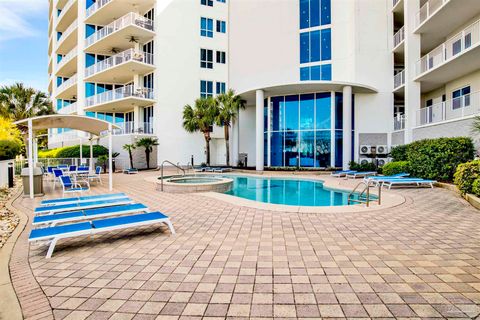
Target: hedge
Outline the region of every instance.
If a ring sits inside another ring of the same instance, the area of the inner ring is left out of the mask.
[[[480,179],[480,160],[476,160],[458,165],[454,177],[454,182],[462,194],[472,193],[478,194],[478,187],[480,187],[480,182],[477,182],[477,186],[474,188],[475,181]],[[474,189],[477,189],[476,193]]]
[[[407,145],[400,145],[391,149],[390,154],[391,157],[393,158],[395,162],[400,161],[407,161]]]
[[[39,151],[39,158],[80,158],[80,148],[78,144],[74,146],[64,147],[48,150],[43,151]],[[93,157],[97,157],[103,155],[108,155],[108,149],[103,146],[99,145],[93,145]],[[83,157],[90,157],[90,146],[82,145],[82,153]]]
[[[350,170],[354,170],[362,172],[369,171],[376,171],[378,170],[375,164],[373,163],[368,163],[362,164],[351,161],[349,164],[349,166]]]
[[[6,139],[8,140],[0,140],[0,160],[7,160],[14,159],[21,151],[21,147],[22,147],[20,142],[16,140]]]
[[[387,176],[402,173],[409,173],[409,162],[407,161],[396,161],[385,164],[383,167],[383,174]]]

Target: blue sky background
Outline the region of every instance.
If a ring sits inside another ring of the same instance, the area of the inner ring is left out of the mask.
[[[17,82],[22,82],[27,85],[46,92],[48,85],[48,0],[0,0],[0,86],[7,85]]]

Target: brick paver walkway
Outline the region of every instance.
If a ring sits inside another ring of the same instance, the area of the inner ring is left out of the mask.
[[[145,174],[131,176],[117,175],[116,190],[126,192],[136,200],[170,215],[178,235],[172,237],[166,227],[155,226],[63,241],[58,244],[51,260],[45,260],[46,246],[32,246],[29,255],[30,266],[37,281],[47,297],[56,319],[197,319],[210,317],[227,318],[413,318],[474,318],[480,313],[480,214],[452,192],[442,189],[400,190],[408,198],[405,204],[395,208],[365,213],[307,214],[274,212],[231,205],[205,196],[162,194],[143,180]],[[21,199],[14,204],[21,210],[29,210],[34,204],[28,199]]]

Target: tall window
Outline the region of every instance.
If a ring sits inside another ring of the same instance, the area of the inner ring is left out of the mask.
[[[217,20],[216,23],[216,31],[220,33],[226,33],[226,23],[225,21]]]
[[[213,50],[205,49],[200,49],[200,64],[201,68],[213,69]]]
[[[470,86],[466,86],[466,87],[456,90],[452,92],[452,109],[457,109],[470,106],[470,93],[471,91]]]
[[[304,32],[300,34],[300,63],[305,63],[322,61],[331,60],[331,29],[325,29],[321,30],[317,30],[308,32]]]
[[[201,36],[205,37],[209,37],[212,38],[213,36],[213,19],[201,17],[200,32]]]
[[[222,51],[216,51],[216,62],[218,63],[225,64],[226,62],[226,53]]]
[[[201,0],[201,5],[213,7],[213,0]]]
[[[300,29],[310,28],[318,26],[331,24],[331,0],[300,0]]]
[[[226,92],[226,84],[223,82],[216,82],[216,94],[222,94]]]
[[[331,64],[325,64],[321,65],[313,66],[301,67],[300,70],[300,81],[317,80],[322,80],[326,81],[331,80],[332,76],[332,68]]]
[[[209,97],[213,96],[213,81],[200,80],[200,96],[203,98]]]

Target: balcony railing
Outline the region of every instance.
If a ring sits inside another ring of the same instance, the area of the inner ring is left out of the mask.
[[[395,115],[394,120],[394,131],[400,131],[405,129],[405,114],[404,114],[399,113]]]
[[[395,7],[400,0],[393,0],[393,7]]]
[[[435,104],[418,110],[417,119],[417,125],[419,126],[451,120],[460,119],[476,115],[480,113],[480,92],[477,92],[470,94]]]
[[[77,112],[77,103],[75,102],[65,106],[64,106],[60,109],[56,111],[60,114],[71,114]]]
[[[96,2],[89,7],[86,11],[86,17],[88,17],[108,3],[112,1],[113,0],[97,0],[97,2]]]
[[[402,26],[394,35],[394,48],[395,48],[403,41],[404,41],[405,34],[404,31],[404,26]]]
[[[140,15],[136,13],[131,12],[105,26],[90,36],[85,40],[85,46],[88,47],[98,41],[119,30],[128,26],[133,25],[152,31],[154,30],[154,25],[153,21]]]
[[[58,39],[57,43],[57,47],[59,46],[64,39],[68,37],[69,33],[70,34],[77,28],[78,24],[78,20],[76,19],[62,34],[60,38]]]
[[[402,70],[394,76],[394,87],[395,89],[405,84],[405,70]]]
[[[130,61],[135,61],[153,65],[153,54],[148,53],[140,51],[136,51],[133,49],[129,49],[119,53],[95,64],[89,67],[85,71],[85,77],[88,77],[92,75],[110,68],[121,64]]]
[[[57,70],[67,63],[69,61],[76,56],[77,56],[77,47],[74,47],[73,49],[64,56],[62,58],[57,64]]]
[[[113,132],[114,135],[131,134],[153,134],[153,123],[149,122],[140,122],[136,124],[132,121],[131,122],[117,123],[115,125],[120,127],[120,129],[114,129]]]
[[[123,87],[112,90],[107,91],[93,96],[86,98],[85,103],[87,107],[99,104],[107,103],[113,101],[131,97],[134,97],[146,99],[153,99],[154,97],[153,89],[147,88],[134,88],[132,84],[127,86]]]
[[[58,86],[57,92],[60,92],[73,85],[77,83],[77,74],[74,75],[63,82]]]
[[[67,12],[69,8],[76,0],[69,0],[65,5],[62,10],[59,16],[58,17],[58,21],[60,21],[64,16],[66,12]]]
[[[417,13],[416,16],[416,27],[420,26],[420,25],[434,14],[441,7],[446,3],[450,1],[451,0],[428,0],[420,9]]]
[[[450,60],[463,53],[468,49],[480,43],[480,19],[454,36],[450,38],[445,42],[421,58],[417,63],[416,70],[418,75],[422,74]]]

